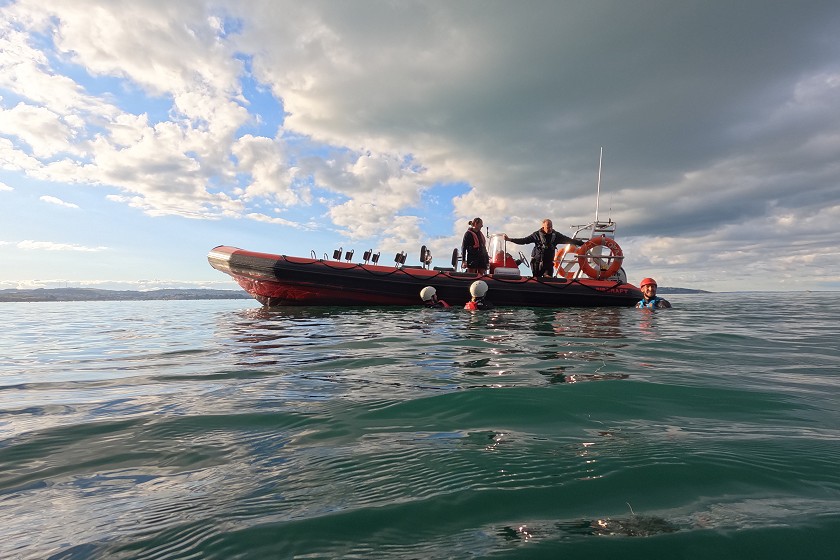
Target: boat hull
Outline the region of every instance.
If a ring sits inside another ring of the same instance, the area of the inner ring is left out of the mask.
[[[601,307],[632,306],[644,296],[634,285],[607,280],[521,277],[509,274],[485,275],[410,267],[401,268],[321,260],[254,252],[227,246],[219,246],[210,251],[207,259],[212,267],[231,276],[249,294],[267,307],[305,305],[332,306],[408,306],[421,304],[419,293],[424,286],[434,286],[439,297],[451,305],[462,305],[469,300],[469,285],[477,279],[485,280],[489,288],[487,300],[499,306],[542,307]]]

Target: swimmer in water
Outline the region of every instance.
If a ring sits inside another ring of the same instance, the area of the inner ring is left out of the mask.
[[[491,309],[494,307],[492,303],[484,299],[488,290],[488,285],[482,280],[477,280],[471,284],[470,288],[471,300],[465,304],[464,309],[471,310],[480,310]]]
[[[444,301],[439,299],[436,293],[436,289],[431,286],[425,286],[420,292],[421,298],[425,307],[432,308],[448,308],[451,306]]]
[[[640,284],[640,289],[645,297],[636,304],[636,308],[660,309],[665,308],[672,308],[670,302],[660,297],[656,296],[657,284],[653,278],[644,278]]]

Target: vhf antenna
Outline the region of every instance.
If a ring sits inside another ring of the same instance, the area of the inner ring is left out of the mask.
[[[600,193],[601,177],[602,165],[603,147],[600,148],[599,161],[598,173],[597,182],[596,205],[595,218],[595,223],[598,224],[598,216]]]

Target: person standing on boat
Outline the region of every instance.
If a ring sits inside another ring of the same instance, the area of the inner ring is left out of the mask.
[[[534,243],[531,261],[531,269],[534,277],[553,276],[554,268],[554,257],[558,245],[573,244],[577,246],[583,245],[584,241],[572,238],[555,231],[551,219],[543,219],[541,228],[530,235],[522,238],[511,238],[504,234],[504,239],[521,245]]]
[[[420,291],[420,295],[425,307],[430,308],[448,308],[451,306],[444,301],[439,299],[436,293],[436,289],[431,286],[426,286]]]
[[[482,280],[477,280],[471,284],[469,289],[471,296],[471,300],[465,304],[464,310],[482,310],[491,309],[495,306],[490,302],[484,299],[488,290],[488,284]]]
[[[646,308],[651,309],[672,308],[670,302],[660,297],[656,296],[657,284],[653,278],[644,278],[640,284],[640,289],[645,297],[636,304],[636,308]]]
[[[464,235],[462,243],[462,249],[463,267],[469,272],[480,274],[485,274],[489,265],[489,256],[485,237],[482,231],[483,223],[481,218],[476,217],[468,223],[470,226]]]

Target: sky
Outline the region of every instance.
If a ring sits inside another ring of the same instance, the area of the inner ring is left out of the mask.
[[[630,282],[653,275],[661,286],[716,290],[840,290],[840,4],[835,0],[680,0],[423,1],[129,0],[0,1],[0,288],[85,287],[120,289],[237,288],[230,278],[207,265],[207,253],[218,244],[295,256],[331,255],[335,249],[381,252],[380,264],[392,265],[395,252],[407,252],[407,264],[418,264],[421,244],[431,249],[436,266],[447,266],[471,218],[480,216],[491,232],[526,237],[547,217],[562,234],[598,218],[615,220]]]

